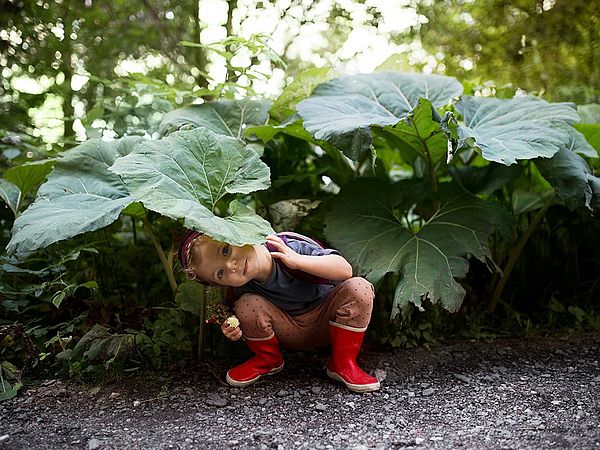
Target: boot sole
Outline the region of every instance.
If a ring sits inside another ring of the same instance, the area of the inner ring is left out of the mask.
[[[335,380],[340,381],[346,385],[348,389],[359,393],[372,392],[380,389],[380,382],[373,383],[367,384],[355,384],[349,383],[336,373],[331,371],[327,368],[327,375],[331,378]]]
[[[272,369],[268,372],[264,374],[261,374],[252,379],[243,381],[239,381],[235,380],[230,377],[228,372],[226,376],[226,380],[229,385],[236,387],[244,387],[250,385],[254,383],[264,376],[273,375],[281,371],[284,366],[284,362],[279,367]]]

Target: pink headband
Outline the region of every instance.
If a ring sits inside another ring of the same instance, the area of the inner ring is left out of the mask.
[[[193,240],[202,235],[203,233],[191,230],[188,230],[185,234],[180,243],[178,250],[178,258],[181,265],[184,270],[188,270],[188,263],[187,259],[188,249]]]

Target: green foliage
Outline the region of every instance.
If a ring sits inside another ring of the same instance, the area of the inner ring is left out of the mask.
[[[0,133],[0,197],[7,206],[0,213],[0,230],[10,252],[0,260],[0,326],[24,325],[21,335],[0,341],[0,399],[15,395],[22,383],[21,371],[32,369],[79,375],[108,370],[132,370],[178,363],[191,355],[201,358],[208,348],[212,331],[204,325],[221,293],[184,280],[175,268],[173,231],[183,225],[234,244],[259,243],[274,229],[293,228],[320,239],[324,236],[350,259],[357,273],[378,284],[378,309],[374,322],[379,339],[395,346],[437,342],[443,320],[457,320],[459,333],[489,335],[482,322],[498,316],[521,332],[547,312],[545,319],[575,327],[595,326],[600,258],[597,253],[599,200],[597,105],[580,105],[576,111],[572,104],[552,103],[530,95],[511,98],[515,87],[446,76],[383,72],[334,78],[327,66],[298,73],[275,101],[257,96],[248,80],[267,80],[256,68],[260,62],[285,67],[263,36],[231,37],[209,45],[197,43],[196,21],[182,19],[194,2],[171,4],[178,20],[164,21],[154,2],[95,4],[87,12],[57,4],[52,12],[30,5],[18,5],[3,19],[10,28],[20,13],[38,17],[22,26],[24,40],[39,53],[40,61],[8,42],[14,53],[5,59],[14,65],[31,64],[34,76],[49,74],[54,78],[46,93],[60,97],[65,136],[49,145],[32,136],[28,111],[44,102],[47,95],[19,93],[3,81],[3,88],[11,96],[1,110],[9,117]],[[160,64],[148,73],[114,77],[120,38],[137,44],[133,57],[163,56]],[[94,55],[84,65],[92,76],[80,92],[70,89],[79,61],[86,60],[82,48]],[[223,57],[226,74],[223,81],[211,80],[205,69],[210,55]],[[89,139],[74,147],[72,124],[78,117]],[[72,12],[106,31],[95,44],[96,32],[68,16]],[[54,40],[53,25],[76,38]],[[34,37],[36,27],[51,35],[47,42]],[[145,27],[132,27],[118,16],[141,22]],[[251,64],[237,63],[245,53]],[[80,101],[85,112],[71,108]]]
[[[238,245],[261,242],[271,231],[269,224],[240,203],[232,203],[225,218],[216,215],[217,204],[226,194],[246,194],[269,187],[269,169],[252,150],[245,147],[241,141],[224,135],[218,135],[204,128],[175,132],[160,140],[140,144],[131,154],[116,161],[111,170],[122,178],[133,196],[147,208],[174,219],[185,219],[186,227],[201,231],[216,239]]]
[[[440,0],[416,3],[417,10],[425,19],[415,30],[424,49],[434,58],[433,70],[463,79],[472,77],[484,80],[494,80],[499,87],[508,84],[528,91],[539,93],[554,101],[574,101],[578,103],[599,102],[600,73],[591,61],[597,61],[599,56],[598,37],[600,33],[599,12],[596,3],[585,0],[560,0],[544,2],[526,2],[519,0],[492,0],[484,1]]]
[[[35,202],[15,220],[11,240],[7,248],[9,254],[24,255],[59,241],[71,238],[79,234],[103,228],[116,220],[123,209],[133,201],[122,181],[107,169],[118,158],[130,152],[134,144],[139,142],[139,138],[126,138],[118,141],[108,142],[97,140],[90,140],[67,152],[56,162],[55,167],[48,179],[40,188]]]
[[[341,77],[319,85],[309,98],[298,103],[297,108],[306,129],[318,140],[323,140],[343,151],[350,159],[361,160],[370,154],[372,142],[370,127],[376,125],[381,127],[396,125],[410,113],[420,97],[429,100],[436,108],[445,105],[453,98],[462,93],[462,86],[455,79],[447,77],[383,72],[374,74]]]
[[[484,262],[491,256],[487,243],[489,237],[495,226],[500,227],[505,235],[509,235],[511,226],[510,216],[504,210],[493,204],[476,198],[452,186],[440,186],[439,207],[430,219],[420,226],[409,219],[409,209],[415,200],[424,195],[419,192],[419,186],[409,182],[400,182],[394,186],[366,179],[351,185],[341,193],[338,205],[327,217],[326,235],[342,252],[353,261],[358,272],[377,285],[388,272],[401,272],[402,277],[396,288],[392,317],[396,316],[411,303],[420,308],[425,299],[435,304],[439,300],[448,311],[458,311],[466,291],[455,280],[465,277],[469,266],[466,256],[472,256]]]
[[[261,125],[267,122],[270,102],[246,100],[242,101],[227,100],[222,101],[193,105],[175,110],[165,115],[161,122],[159,131],[163,135],[184,128],[204,128],[223,135],[243,140],[246,127],[250,125]]]
[[[464,125],[458,127],[458,148],[474,146],[479,149],[485,159],[508,165],[520,160],[541,157],[548,158],[553,156],[560,148],[568,145],[570,134],[575,132],[569,125],[579,120],[573,105],[563,104],[550,104],[535,97],[517,97],[511,100],[463,96],[456,105],[456,111],[462,115]]]

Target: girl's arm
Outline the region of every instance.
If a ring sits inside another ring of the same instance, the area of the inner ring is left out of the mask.
[[[301,255],[297,253],[286,245],[278,236],[272,235],[267,237],[268,243],[273,245],[278,250],[275,252],[271,252],[271,256],[282,261],[287,267],[305,272],[321,278],[337,281],[345,280],[352,277],[352,267],[344,257],[335,254],[319,256]]]

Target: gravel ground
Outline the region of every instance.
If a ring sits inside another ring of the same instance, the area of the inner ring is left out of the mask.
[[[203,449],[288,449],[293,448],[326,449],[449,448],[482,449],[547,448],[600,449],[600,332],[578,336],[463,343],[428,350],[423,348],[382,353],[364,352],[360,360],[365,369],[382,379],[382,390],[369,394],[354,394],[327,378],[323,369],[328,357],[324,352],[285,352],[286,366],[282,372],[245,389],[231,388],[221,380],[230,361],[221,365],[208,364],[186,369],[170,377],[149,376],[128,379],[96,389],[80,384],[49,380],[28,389],[17,398],[0,404],[0,449],[164,449],[168,448]]]

